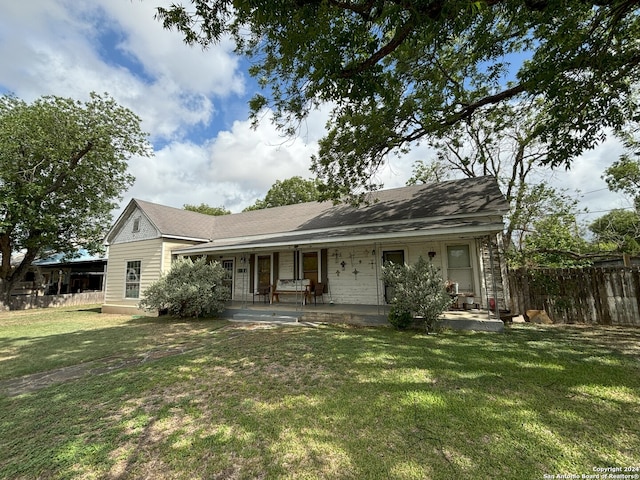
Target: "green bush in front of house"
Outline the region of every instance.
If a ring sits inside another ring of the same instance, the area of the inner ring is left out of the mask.
[[[391,288],[393,293],[390,301],[393,305],[392,311],[395,318],[404,315],[408,312],[423,319],[427,331],[433,330],[438,320],[451,303],[451,298],[447,292],[444,280],[438,269],[430,262],[420,257],[414,265],[401,265],[390,263],[385,264],[382,269],[382,278],[386,285]],[[393,325],[394,317],[392,321],[390,312],[390,321]]]
[[[188,259],[180,259],[173,263],[169,272],[151,285],[144,292],[144,296],[140,303],[140,307],[149,310],[161,311],[167,310],[170,315],[178,317],[199,317],[216,315],[223,311],[225,302],[230,299],[230,289],[223,284],[226,277],[226,271],[219,262],[208,263],[204,257],[194,260]]]
[[[391,306],[388,316],[389,323],[398,329],[401,330],[407,329],[413,322],[413,314],[408,310],[404,310],[394,305]]]

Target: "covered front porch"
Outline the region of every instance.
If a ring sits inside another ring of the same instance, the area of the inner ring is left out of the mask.
[[[230,301],[221,316],[232,321],[245,322],[284,323],[298,324],[308,322],[345,324],[361,326],[390,326],[387,318],[390,305],[337,304],[331,303],[275,303],[271,304],[258,301]],[[449,310],[445,312],[441,323],[444,328],[450,328],[454,330],[465,330],[503,332],[504,323],[491,312],[480,309],[469,310]]]

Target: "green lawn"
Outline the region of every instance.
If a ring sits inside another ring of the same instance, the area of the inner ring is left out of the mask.
[[[514,326],[502,334],[445,332],[435,335],[379,329],[332,326],[272,328],[212,320],[188,322],[101,315],[94,309],[0,313],[0,380],[79,363],[141,356],[180,345],[184,353],[154,358],[106,373],[57,384],[22,396],[0,396],[0,478],[162,478],[252,479],[256,478],[449,479],[542,479],[546,475],[594,475],[599,467],[640,467],[640,329]]]

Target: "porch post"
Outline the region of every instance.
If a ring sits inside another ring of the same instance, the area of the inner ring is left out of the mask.
[[[376,293],[377,314],[379,315],[381,314],[380,309],[381,311],[380,298],[380,291],[379,268],[379,264],[378,259],[381,254],[379,247],[379,244],[374,243],[374,253],[375,271]]]
[[[490,234],[488,236],[488,243],[490,263],[491,274],[493,295],[494,297],[494,302],[496,318],[500,319],[499,312],[499,305],[497,295],[497,291],[495,275],[494,266],[493,252],[493,248]]]

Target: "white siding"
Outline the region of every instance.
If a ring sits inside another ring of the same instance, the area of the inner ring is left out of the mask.
[[[378,244],[363,244],[351,246],[344,246],[328,248],[327,257],[327,264],[328,292],[325,296],[325,302],[330,300],[338,304],[384,304],[384,287],[381,277],[382,251],[390,250],[403,250],[405,254],[405,262],[410,264],[416,262],[420,256],[429,260],[428,252],[436,252],[433,262],[440,270],[444,271],[443,263],[446,250],[446,242],[424,241],[417,240],[412,242],[390,242]],[[278,269],[280,278],[293,278],[293,254],[291,250],[279,252],[279,262]],[[289,297],[283,296],[280,302],[293,301]],[[236,293],[238,287],[236,283]]]
[[[187,241],[171,240],[165,240],[162,244],[161,271],[165,273],[170,270],[173,257],[172,250],[198,244],[198,242]]]
[[[172,250],[195,244],[195,242],[183,241],[165,241],[161,238],[111,245],[109,249],[109,257],[107,269],[106,303],[123,301],[127,304],[137,304],[139,300],[125,299],[124,294],[125,271],[127,261],[141,260],[141,283],[140,288],[141,296],[147,287],[170,269],[172,260]]]
[[[126,266],[128,261],[141,261],[140,289],[142,293],[149,285],[160,277],[162,261],[162,239],[156,239],[139,241],[127,243],[113,244],[109,247],[105,293],[105,304],[137,306],[140,299],[125,298],[125,284]]]

